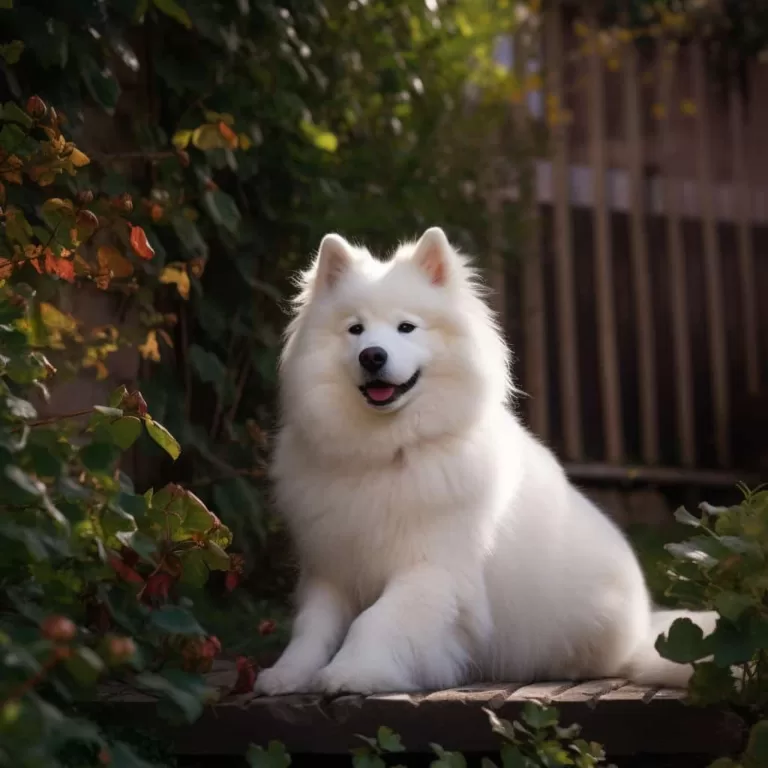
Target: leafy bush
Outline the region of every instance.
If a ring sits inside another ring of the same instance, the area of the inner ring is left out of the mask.
[[[520,721],[511,722],[499,718],[492,710],[486,710],[493,731],[503,739],[499,757],[504,768],[555,768],[567,766],[578,768],[592,768],[604,762],[605,756],[601,745],[578,738],[581,729],[577,724],[566,728],[559,726],[559,713],[555,708],[543,706],[534,700],[524,704]],[[381,726],[375,737],[358,736],[366,745],[352,750],[352,768],[387,768],[387,759],[406,751],[399,736],[386,726]],[[248,764],[253,768],[289,768],[291,757],[280,742],[271,742],[266,749],[252,744],[247,755]],[[463,754],[446,750],[437,744],[430,744],[436,758],[431,764],[431,768],[467,768],[467,761]],[[484,757],[481,768],[496,768],[496,763]]]
[[[107,404],[59,415],[38,415],[58,374],[51,358],[75,369],[101,360],[102,338],[84,339],[75,321],[55,306],[61,285],[90,281],[103,289],[121,277],[126,288],[137,288],[131,264],[154,256],[143,229],[127,221],[128,199],[118,206],[60,182],[88,164],[89,158],[61,134],[61,118],[37,96],[21,107],[12,101],[3,105],[0,127],[0,569],[0,766],[56,766],[74,745],[86,749],[78,765],[108,764],[137,768],[146,765],[125,742],[108,740],[95,723],[82,715],[84,705],[104,681],[128,681],[160,698],[160,712],[172,719],[195,720],[211,695],[201,676],[221,649],[217,638],[208,634],[192,613],[192,598],[214,570],[230,573],[236,582],[241,563],[227,553],[232,534],[196,495],[173,483],[139,494],[120,466],[122,456],[140,439],[151,439],[174,460],[180,455],[180,444],[150,413],[141,392],[118,388]],[[115,246],[88,248],[95,236],[108,236],[123,244],[122,252]]]
[[[677,619],[666,636],[659,637],[656,647],[663,657],[682,663],[694,663],[695,671],[691,682],[690,699],[697,704],[725,704],[742,716],[751,729],[749,741],[740,763],[724,757],[715,764],[719,768],[741,765],[752,767],[768,765],[768,490],[750,492],[744,489],[744,499],[740,504],[725,508],[717,508],[702,503],[700,518],[680,508],[675,514],[677,521],[694,529],[696,534],[683,541],[666,545],[672,559],[668,567],[668,596],[685,607],[715,609],[719,615],[715,631],[706,637],[698,626],[686,619]]]

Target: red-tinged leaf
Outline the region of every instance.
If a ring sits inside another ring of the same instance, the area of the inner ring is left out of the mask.
[[[132,583],[143,584],[145,580],[135,570],[126,564],[123,560],[113,554],[108,560],[108,563],[122,580]]]
[[[138,226],[131,226],[130,242],[131,246],[140,258],[146,260],[150,260],[154,257],[155,253],[148,241],[146,234],[142,228]]]
[[[245,693],[252,693],[256,678],[256,665],[249,659],[242,656],[236,657],[237,678],[232,693],[238,694]]]
[[[225,587],[226,591],[231,592],[239,585],[241,578],[241,574],[235,571],[231,571],[226,572],[225,583]]]
[[[10,260],[6,259],[0,259],[0,280],[4,280],[11,276],[13,269],[13,264]]]
[[[143,595],[145,601],[153,599],[162,600],[167,600],[170,589],[174,582],[173,578],[170,574],[161,571],[150,576],[147,580]]]

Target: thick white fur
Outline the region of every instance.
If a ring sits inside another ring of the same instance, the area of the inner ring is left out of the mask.
[[[637,559],[620,530],[569,482],[555,456],[524,428],[507,403],[511,391],[508,352],[468,262],[451,247],[441,229],[432,228],[418,242],[401,246],[389,262],[381,262],[334,234],[325,237],[313,268],[305,275],[281,363],[282,419],[273,467],[277,499],[297,545],[301,566],[297,615],[290,644],[275,666],[260,673],[255,690],[268,695],[310,690],[372,692],[442,688],[480,680],[525,681],[623,676],[640,683],[685,686],[692,669],[660,659],[653,642],[677,616],[690,615],[709,633],[714,627],[714,614],[654,613]],[[368,404],[358,389],[365,379],[357,358],[362,347],[380,345],[388,352],[387,381],[403,384],[420,368],[418,384],[384,413]],[[408,335],[397,332],[404,320],[418,326]],[[353,322],[365,325],[360,337],[347,332]]]

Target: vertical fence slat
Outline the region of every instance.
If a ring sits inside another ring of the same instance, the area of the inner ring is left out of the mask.
[[[659,105],[668,114],[660,121],[660,135],[662,151],[662,162],[663,204],[667,219],[666,226],[670,289],[675,383],[675,394],[680,460],[685,467],[693,467],[696,461],[695,432],[693,405],[693,387],[685,255],[683,244],[680,210],[681,200],[680,180],[669,174],[666,165],[674,150],[673,136],[670,123],[675,75],[676,57],[674,53],[667,58],[663,51],[664,42],[657,49],[659,92]]]
[[[598,28],[594,7],[590,6],[587,16],[590,46],[588,71],[589,85],[589,127],[593,188],[593,215],[596,249],[595,269],[598,333],[600,356],[600,374],[606,450],[606,457],[609,463],[621,463],[624,458],[624,448],[618,359],[616,339],[616,322],[613,301],[613,277],[610,223],[606,191],[605,101],[602,59],[597,49]]]
[[[735,190],[735,213],[737,221],[739,246],[740,284],[743,329],[745,342],[746,375],[748,390],[751,394],[756,394],[760,388],[760,376],[757,311],[757,290],[754,263],[754,245],[752,229],[753,210],[746,163],[744,125],[745,117],[741,95],[734,89],[730,96],[731,141],[733,156],[733,175]]]
[[[579,460],[583,458],[583,446],[578,365],[578,348],[576,298],[574,278],[572,232],[569,186],[568,136],[567,128],[562,119],[556,119],[552,128],[551,149],[553,185],[553,208],[557,307],[560,396],[563,419],[564,453],[568,460]],[[548,8],[545,14],[545,49],[547,60],[549,96],[558,115],[563,108],[563,48],[562,19],[560,7]]]
[[[658,463],[658,413],[654,331],[652,311],[652,304],[644,191],[642,122],[638,81],[638,54],[634,43],[626,45],[624,61],[625,114],[630,190],[631,255],[635,294],[635,307],[637,334],[642,456],[647,465]]]
[[[535,177],[535,171],[532,167],[522,169],[518,183],[522,192],[522,202],[530,204],[531,208],[525,212],[522,276],[522,299],[523,315],[522,319],[525,351],[525,391],[529,395],[527,413],[530,428],[539,436],[545,439],[550,435],[546,346],[547,330],[541,240],[538,211],[538,200]],[[523,80],[527,70],[529,51],[521,36],[517,35],[514,41],[514,68],[519,81]],[[525,103],[513,107],[513,119],[518,130],[525,130],[525,124],[530,117]]]
[[[691,48],[691,61],[694,98],[698,113],[696,118],[697,171],[704,242],[704,259],[712,386],[712,395],[715,424],[715,439],[718,463],[726,467],[730,462],[728,374],[720,255],[713,199],[713,175],[711,161],[712,148],[711,144],[705,66],[701,44],[697,42]]]

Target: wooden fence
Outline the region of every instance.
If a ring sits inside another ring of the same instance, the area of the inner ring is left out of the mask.
[[[550,152],[536,167],[537,231],[519,272],[509,274],[503,304],[507,326],[518,354],[518,381],[527,394],[525,409],[531,428],[554,445],[576,474],[618,477],[633,465],[652,478],[727,485],[751,471],[764,473],[768,439],[768,307],[760,299],[768,285],[768,103],[759,95],[768,91],[768,65],[754,65],[751,100],[719,91],[708,76],[700,44],[679,47],[660,41],[645,49],[629,44],[610,57],[598,52],[595,18],[581,18],[576,35],[572,21],[557,11],[546,12],[541,35],[545,76],[539,105],[561,105],[566,117],[551,125]]]

